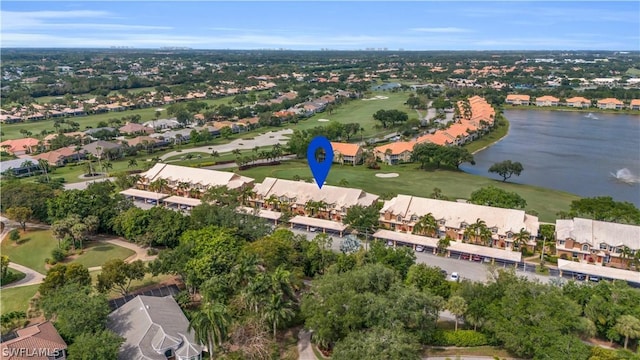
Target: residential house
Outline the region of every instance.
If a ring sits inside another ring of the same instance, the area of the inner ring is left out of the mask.
[[[140,189],[148,190],[150,185],[155,181],[162,179],[166,182],[166,187],[165,191],[183,196],[195,189],[201,193],[210,188],[223,186],[232,189],[240,189],[253,186],[254,179],[246,177],[230,172],[173,165],[161,163],[157,163],[150,169],[144,173],[140,174],[141,178],[137,187]],[[184,188],[180,184],[187,184]]]
[[[555,97],[547,95],[539,97],[536,98],[536,106],[542,107],[545,106],[558,106],[559,104],[559,99]]]
[[[413,148],[416,142],[409,142],[399,141],[388,144],[376,147],[374,149],[375,156],[380,160],[391,165],[394,164],[410,162]]]
[[[1,358],[5,360],[21,360],[25,359],[34,360],[66,360],[66,355],[67,345],[51,322],[47,321],[42,323],[30,326],[16,331],[17,337],[0,343],[0,350]]]
[[[150,136],[154,138],[161,139],[178,144],[184,143],[190,141],[191,131],[194,129],[186,128],[188,129],[183,129],[164,131],[165,132],[151,134]]]
[[[568,98],[565,102],[566,106],[570,107],[579,108],[588,108],[592,105],[590,100],[583,97],[573,97],[572,98]]]
[[[86,157],[85,152],[82,150],[76,152],[74,147],[64,147],[59,149],[48,152],[43,153],[33,156],[34,159],[38,160],[42,159],[47,161],[51,166],[63,166],[67,163],[73,161],[78,161]]]
[[[506,103],[512,105],[529,105],[530,103],[530,97],[529,95],[509,94],[506,98]]]
[[[604,99],[598,100],[597,104],[598,108],[603,109],[612,109],[619,110],[623,108],[625,104],[621,101],[617,99],[613,98],[606,98]]]
[[[9,114],[1,114],[0,117],[0,123],[8,124],[20,122],[22,120],[21,117]]]
[[[0,148],[4,151],[12,154],[16,156],[19,156],[32,153],[32,152],[36,151],[40,140],[33,138],[21,138],[19,139],[6,140],[0,143]]]
[[[331,144],[334,154],[333,162],[344,164],[357,165],[361,163],[362,159],[363,151],[361,146],[357,144],[335,142],[331,142]]]
[[[558,258],[605,266],[626,268],[629,260],[635,252],[640,251],[640,226],[606,222],[580,218],[556,220],[556,250]]]
[[[630,103],[629,108],[632,110],[640,110],[640,99],[632,99]]]
[[[183,125],[179,122],[178,122],[176,118],[173,118],[169,119],[162,119],[154,120],[143,123],[143,126],[149,127],[155,129],[155,131],[160,131],[172,129],[177,128],[182,126]]]
[[[100,140],[94,142],[87,144],[81,147],[84,152],[91,154],[97,158],[102,159],[106,158],[108,159],[112,159],[121,157],[122,144],[116,143]]]
[[[140,124],[132,123],[128,122],[128,123],[118,129],[118,130],[120,134],[131,135],[146,135],[154,133],[154,129]]]
[[[126,144],[131,147],[136,147],[139,145],[143,147],[150,147],[155,148],[168,145],[169,143],[168,141],[148,136],[139,136],[134,138],[122,140],[122,142]]]
[[[438,130],[432,134],[428,134],[418,137],[415,143],[419,144],[427,142],[435,144],[442,146],[446,146],[450,145],[454,143],[455,137],[450,136],[446,131]]]
[[[479,239],[465,239],[465,229],[480,220],[484,221],[485,225],[491,232],[491,238],[490,247],[513,249],[515,241],[515,234],[519,233],[522,228],[531,234],[526,244],[529,248],[535,246],[535,238],[538,234],[539,222],[537,217],[527,214],[522,210],[507,209],[466,203],[448,201],[404,195],[399,195],[386,202],[380,211],[380,227],[396,231],[409,233],[413,232],[415,226],[422,216],[431,213],[437,222],[437,237],[450,236],[453,240],[460,241],[480,242]]]
[[[108,315],[107,327],[118,335],[125,339],[119,350],[118,359],[123,360],[143,359],[148,360],[201,360],[204,347],[197,342],[194,331],[190,328],[188,320],[172,296],[158,297],[139,295]]]
[[[321,190],[316,184],[299,181],[287,180],[268,177],[261,183],[254,186],[255,195],[250,201],[253,206],[276,211],[290,210],[293,214],[341,222],[350,207],[357,205],[369,206],[375,203],[379,196],[359,189],[324,185]]]
[[[18,177],[22,177],[29,176],[41,173],[42,171],[39,166],[37,159],[33,158],[29,156],[23,156],[22,158],[3,161],[0,162],[0,174],[4,176],[11,175]],[[8,173],[9,170],[11,174]]]

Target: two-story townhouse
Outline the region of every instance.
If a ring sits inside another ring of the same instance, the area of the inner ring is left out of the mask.
[[[526,246],[532,248],[535,244],[535,238],[538,234],[539,222],[537,217],[527,214],[522,210],[506,209],[472,204],[440,200],[404,195],[399,195],[386,202],[380,211],[380,227],[400,232],[412,233],[416,224],[421,217],[430,213],[437,222],[437,237],[443,237],[447,236],[457,241],[468,241],[480,244],[478,236],[471,239],[465,239],[465,230],[470,226],[482,222],[491,233],[491,241],[489,245],[498,248],[515,249],[516,235],[523,229],[530,234]]]
[[[629,261],[640,248],[640,226],[606,222],[580,218],[556,220],[556,251],[559,258],[583,262],[624,268],[629,265]]]
[[[536,98],[536,106],[540,107],[553,106],[558,106],[559,104],[559,99],[553,96],[547,95],[539,97]]]
[[[331,144],[334,154],[333,162],[335,162],[343,164],[347,164],[355,166],[361,163],[363,158],[363,151],[361,146],[357,144],[335,142],[331,142]]]
[[[603,109],[612,109],[619,110],[623,108],[625,104],[621,101],[617,99],[613,98],[606,98],[604,99],[598,100],[597,104],[598,108]]]
[[[580,108],[588,108],[592,105],[590,100],[583,97],[572,97],[565,100],[565,105],[569,107]]]
[[[513,94],[509,94],[506,98],[506,103],[512,105],[529,105],[530,103],[530,96],[528,95]]]

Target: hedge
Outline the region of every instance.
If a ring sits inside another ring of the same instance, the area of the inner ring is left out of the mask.
[[[438,329],[434,335],[434,345],[443,346],[472,347],[488,345],[489,341],[485,335],[479,332],[472,330],[457,330],[459,331],[443,330]]]

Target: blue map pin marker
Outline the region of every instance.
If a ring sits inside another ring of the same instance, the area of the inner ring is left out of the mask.
[[[326,138],[322,136],[318,136],[312,139],[307,149],[307,157],[309,165],[316,182],[320,189],[321,189],[328,175],[333,162],[333,150],[330,141]],[[316,160],[316,152],[319,148],[323,149],[325,154],[324,160],[320,162]]]

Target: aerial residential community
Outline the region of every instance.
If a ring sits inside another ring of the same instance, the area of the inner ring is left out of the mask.
[[[244,3],[253,10],[229,2],[76,4],[2,2],[0,77],[0,359],[130,360],[271,359],[551,359],[566,360],[640,359],[640,50],[627,29],[640,27],[640,3],[525,3],[419,3]],[[321,30],[309,22],[310,13],[327,14],[331,25]],[[383,13],[389,22],[371,25]],[[518,31],[509,35],[503,29],[517,26]],[[576,15],[569,29],[567,12]]]

